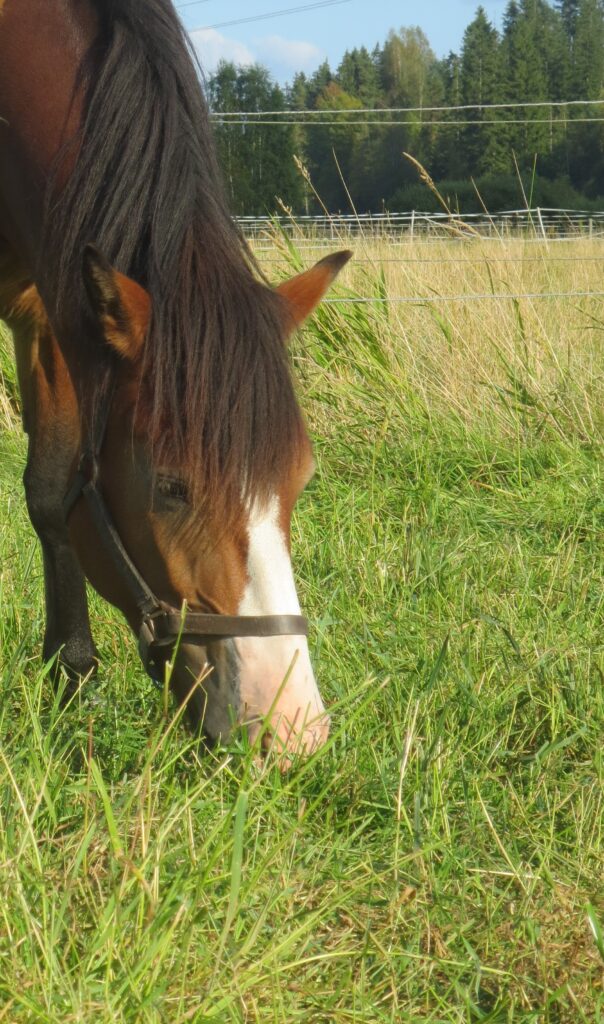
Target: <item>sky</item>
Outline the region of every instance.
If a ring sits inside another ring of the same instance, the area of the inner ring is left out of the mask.
[[[369,49],[384,41],[390,29],[419,25],[425,32],[439,57],[459,48],[464,30],[475,14],[479,0],[350,0],[329,8],[286,14],[246,24],[228,25],[223,23],[302,6],[314,0],[202,0],[189,6],[190,0],[174,0],[184,23],[190,31],[206,72],[212,72],[221,58],[247,65],[257,61],[267,66],[277,81],[284,85],[298,69],[311,74],[326,57],[335,69],[346,50],[364,45]],[[492,22],[499,26],[507,0],[481,0]]]

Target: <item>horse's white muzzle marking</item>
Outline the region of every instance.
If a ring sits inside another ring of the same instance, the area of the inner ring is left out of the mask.
[[[241,638],[236,641],[240,660],[239,682],[241,710],[252,739],[256,738],[263,722],[269,717],[268,730],[262,742],[265,750],[272,747],[278,752],[309,753],[324,743],[329,732],[329,721],[314,678],[306,637],[280,636],[268,638]],[[252,509],[249,522],[248,583],[237,614],[246,615],[300,614],[290,557],[279,522],[279,502],[274,498],[265,509]]]

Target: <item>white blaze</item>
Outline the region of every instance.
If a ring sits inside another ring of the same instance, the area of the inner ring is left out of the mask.
[[[287,745],[292,750],[311,750],[327,737],[328,722],[310,662],[307,639],[303,636],[279,636],[266,638],[240,638],[237,643],[241,660],[240,673],[240,695],[246,721],[256,722],[266,717],[272,709],[272,731],[276,734],[279,746]],[[249,616],[301,614],[289,554],[279,522],[279,501],[274,497],[266,508],[252,510],[248,530],[248,582],[239,609],[239,614]]]

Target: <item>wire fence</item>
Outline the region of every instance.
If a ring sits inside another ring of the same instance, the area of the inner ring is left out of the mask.
[[[432,305],[442,303],[464,303],[480,301],[488,301],[517,302],[523,300],[532,300],[604,299],[604,291],[563,291],[557,292],[497,293],[467,293],[455,295],[451,294],[434,294],[426,296],[404,296],[348,297],[328,298],[322,301],[329,305],[364,305],[383,306],[404,304],[417,306]]]
[[[339,119],[326,119],[314,121],[292,118],[288,120],[277,119],[253,120],[246,114],[240,115],[238,120],[227,120],[220,115],[214,115],[212,119],[214,123],[224,127],[282,127],[300,126],[316,128],[321,127],[337,127],[340,132],[344,128],[352,130],[369,127],[409,127],[416,129],[439,127],[447,127],[451,128],[470,127],[474,129],[489,127],[510,129],[515,126],[545,126],[552,131],[556,128],[562,128],[565,132],[573,125],[598,124],[604,123],[604,117],[599,116],[589,117],[576,116],[571,118],[565,116],[540,118],[519,118],[513,119],[497,118],[465,119],[426,119],[421,118],[400,120],[383,117],[371,120],[363,120],[343,121]]]
[[[251,119],[268,117],[288,119],[293,117],[308,118],[320,118],[326,116],[339,116],[343,118],[352,116],[379,115],[384,117],[411,113],[421,115],[432,113],[453,113],[474,111],[482,113],[497,110],[554,109],[559,110],[581,108],[604,107],[604,99],[583,100],[510,102],[487,104],[472,104],[437,106],[418,106],[378,108],[373,107],[345,108],[295,109],[243,111],[212,111],[211,116],[215,118],[235,119],[244,118]]]
[[[575,264],[597,263],[604,264],[604,254],[597,256],[582,256],[560,257],[551,256],[548,252],[544,252],[540,257],[499,257],[484,253],[473,258],[461,257],[423,258],[419,257],[389,257],[375,256],[370,258],[355,256],[354,260],[355,264],[368,265],[378,267],[384,265],[396,265],[410,267],[416,266],[463,265],[478,267],[489,266],[493,264],[502,265],[512,265]],[[291,261],[285,253],[278,257],[261,258],[257,261],[263,265],[282,265]]]
[[[520,237],[537,242],[563,240],[576,240],[579,236],[593,239],[604,238],[604,211],[595,211],[537,207],[525,209],[504,211],[491,215],[485,212],[464,214],[419,211],[354,214],[305,215],[294,218],[287,216],[244,216],[237,219],[245,236],[251,241],[260,241],[277,230],[291,242],[302,247],[321,242],[332,242],[337,239],[358,238],[376,239],[392,243],[411,242],[416,238],[441,240],[454,239],[463,241]]]
[[[253,245],[254,253],[262,265],[286,264],[290,257],[288,245],[307,258],[317,258],[337,244],[383,242],[385,251],[355,256],[355,263],[378,267],[384,264],[412,268],[448,264],[488,268],[492,264],[513,266],[555,264],[604,264],[604,254],[598,244],[596,252],[577,254],[560,253],[553,243],[586,241],[604,242],[604,212],[536,207],[532,209],[510,210],[491,215],[477,213],[461,216],[444,213],[417,212],[352,215],[345,214],[297,217],[241,217],[238,222]],[[424,306],[445,303],[593,300],[604,300],[604,290],[514,291],[492,291],[476,293],[338,297],[325,299],[326,304],[334,306],[368,306],[381,307],[395,305]],[[476,254],[425,256],[426,243],[446,243],[448,253],[453,243],[465,243]],[[523,243],[518,255],[498,254],[497,243],[517,239]],[[524,244],[537,244],[541,249],[527,256]],[[281,252],[276,248],[274,239],[280,237],[284,247]],[[479,243],[491,243],[487,248]]]

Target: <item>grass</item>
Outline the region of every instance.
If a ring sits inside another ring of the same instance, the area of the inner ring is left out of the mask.
[[[39,661],[44,614],[39,554],[26,514],[20,483],[25,447],[18,423],[14,371],[4,339],[0,409],[0,1022],[232,1022],[337,1023],[604,1022],[604,590],[601,583],[604,541],[602,302],[567,300],[324,307],[294,346],[296,373],[316,446],[318,474],[295,513],[295,560],[303,603],[314,624],[312,643],[321,692],[332,708],[334,728],[329,746],[288,776],[258,771],[243,740],[208,756],[143,676],[128,631],[117,613],[93,597],[93,622],[104,663],[98,680],[66,708],[61,706]],[[601,290],[600,243],[585,241],[555,246],[494,241],[393,247],[367,241],[355,245],[360,262],[346,270],[338,295],[420,295],[471,292]],[[313,254],[294,254],[279,239],[271,241],[271,276]],[[394,257],[471,260],[466,263],[386,263]],[[537,260],[526,264],[495,262],[519,256]]]

